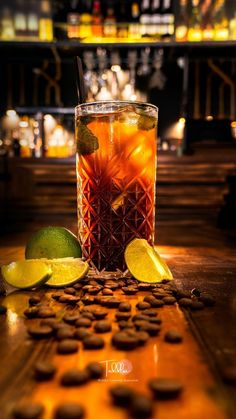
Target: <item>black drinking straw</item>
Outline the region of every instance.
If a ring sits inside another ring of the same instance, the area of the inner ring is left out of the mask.
[[[75,59],[75,64],[76,78],[76,82],[78,98],[78,103],[80,104],[85,103],[86,96],[85,91],[85,86],[83,73],[82,62],[79,56],[76,56]]]

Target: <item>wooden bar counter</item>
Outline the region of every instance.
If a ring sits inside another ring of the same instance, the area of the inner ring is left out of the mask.
[[[152,397],[147,384],[151,378],[158,377],[178,379],[185,386],[179,398],[170,401],[164,400],[154,401],[154,418],[165,419],[223,419],[236,417],[236,282],[236,265],[235,238],[232,232],[228,235],[202,223],[192,225],[161,222],[158,226],[156,237],[158,250],[166,259],[173,272],[178,288],[190,290],[195,287],[210,293],[216,300],[216,304],[201,311],[182,311],[177,304],[157,309],[162,322],[161,333],[156,337],[150,337],[146,345],[132,351],[119,351],[111,345],[111,332],[102,335],[106,343],[104,349],[91,351],[83,349],[81,343],[77,354],[65,355],[57,355],[55,339],[33,341],[27,334],[26,326],[39,320],[25,318],[23,312],[27,306],[29,297],[36,294],[41,296],[43,301],[47,301],[54,290],[44,288],[37,291],[15,291],[1,297],[1,303],[8,308],[7,314],[0,317],[0,419],[10,419],[12,409],[18,400],[39,401],[45,408],[43,419],[53,418],[55,407],[64,401],[75,401],[84,406],[87,418],[119,419],[128,417],[127,410],[112,405],[108,389],[119,383],[132,387],[140,393]],[[72,367],[84,368],[91,360],[102,362],[106,370],[102,381],[93,380],[79,387],[61,387],[60,378],[63,372]],[[2,237],[0,241],[0,261],[1,265],[24,257],[24,246],[29,236],[38,226],[28,226],[27,232]],[[33,368],[36,360],[49,360],[58,368],[53,380],[46,382],[35,382]],[[132,304],[132,314],[137,312],[135,305],[148,293],[143,291],[133,296],[124,295],[120,289],[113,294]],[[171,344],[164,341],[164,333],[169,330],[177,330],[184,336],[181,344]],[[130,372],[126,374],[111,371],[111,360],[118,362],[125,359],[129,361]],[[68,307],[50,299],[50,304],[63,315]],[[108,319],[114,320],[115,309],[109,309]],[[112,325],[113,332],[119,329],[113,320]],[[231,380],[228,375],[232,371]]]

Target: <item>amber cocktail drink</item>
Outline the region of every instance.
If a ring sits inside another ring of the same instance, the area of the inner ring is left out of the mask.
[[[157,107],[148,104],[132,102],[112,101],[114,102],[98,102],[79,105],[76,110],[77,172],[78,220],[78,230],[84,256],[97,271],[125,271],[124,252],[126,246],[133,238],[144,238],[152,245],[154,240],[155,208],[156,151],[157,113]]]

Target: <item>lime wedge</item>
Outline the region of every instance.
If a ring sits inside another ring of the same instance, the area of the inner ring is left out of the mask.
[[[151,247],[145,239],[135,239],[127,245],[125,252],[125,260],[128,268],[131,274],[139,281],[153,283],[162,281],[164,279],[173,279],[172,274],[166,263],[157,252],[153,247]]]
[[[88,263],[83,261],[79,258],[63,258],[57,259],[47,260],[46,263],[51,270],[52,270],[52,274],[50,278],[45,285],[52,287],[62,287],[74,284],[76,282],[87,274],[89,267]]]
[[[1,270],[4,280],[10,285],[17,288],[24,289],[35,287],[40,285],[46,282],[50,277],[52,273],[50,266],[43,261],[39,260],[24,260],[13,262],[8,265],[2,266]]]

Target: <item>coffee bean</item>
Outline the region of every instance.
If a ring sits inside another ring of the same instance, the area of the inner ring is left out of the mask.
[[[108,288],[104,288],[102,292],[103,296],[104,295],[112,296],[113,295],[113,291],[112,290]]]
[[[56,333],[56,338],[59,340],[69,339],[73,339],[74,337],[74,330],[73,328],[68,326],[64,326],[64,327],[59,328]]]
[[[94,331],[97,333],[105,333],[111,331],[111,323],[109,321],[105,320],[99,320],[101,321],[97,321],[94,325]]]
[[[204,293],[203,295],[202,293],[199,299],[199,301],[203,303],[205,306],[210,307],[215,305],[215,299],[209,294]]]
[[[96,286],[92,286],[92,287],[88,289],[88,293],[91,295],[95,295],[99,293],[102,288],[102,287],[98,285]]]
[[[160,327],[159,325],[148,322],[144,322],[145,324],[139,326],[138,329],[138,330],[147,332],[150,336],[156,336],[160,331]]]
[[[130,406],[130,415],[134,418],[138,418],[142,419],[151,417],[153,413],[153,405],[151,400],[145,396],[141,394],[136,394],[132,399]]]
[[[40,318],[46,318],[55,317],[55,313],[52,309],[45,307],[40,308],[42,307],[40,307],[38,311],[37,317]]]
[[[112,343],[117,349],[124,350],[132,350],[138,346],[139,341],[137,336],[131,336],[127,333],[124,331],[123,331],[115,333],[112,337]]]
[[[60,326],[63,326],[64,328],[64,324],[59,322],[58,319],[54,318],[45,318],[40,321],[40,326],[48,326],[52,327],[53,330],[57,330]]]
[[[126,287],[122,287],[122,290],[124,294],[129,295],[133,295],[137,293],[138,292],[138,288],[130,286]]]
[[[200,297],[201,293],[201,291],[197,288],[193,288],[191,291],[191,293],[193,296]]]
[[[0,315],[6,314],[7,310],[7,308],[5,306],[1,305],[0,306]]]
[[[93,311],[88,311],[88,307],[87,309],[85,309],[81,311],[81,317],[84,317],[90,319],[92,322],[95,318],[95,317],[93,313]]]
[[[82,284],[81,283],[77,283],[73,285],[73,288],[76,290],[80,290],[82,288]]]
[[[105,287],[110,289],[113,290],[117,290],[115,289],[119,288],[119,284],[116,282],[111,282],[107,281],[105,285]]]
[[[182,307],[191,307],[193,302],[192,299],[188,298],[182,298],[178,300],[178,304]]]
[[[151,305],[150,303],[145,301],[140,301],[142,302],[138,302],[136,305],[136,308],[140,310],[143,310],[148,309],[152,306]]]
[[[49,380],[54,376],[56,371],[56,367],[50,363],[45,361],[39,361],[35,364],[34,368],[35,378],[40,381]]]
[[[100,320],[104,319],[108,314],[108,311],[100,310],[101,311],[97,310],[93,310],[93,312],[92,312],[95,319]]]
[[[118,322],[118,325],[121,330],[124,329],[128,329],[126,328],[133,329],[134,327],[134,326],[132,322],[130,321],[122,320]]]
[[[84,384],[88,381],[90,377],[88,371],[86,370],[81,370],[74,368],[65,372],[62,376],[60,381],[63,386],[79,386]]]
[[[169,343],[178,343],[182,342],[183,338],[181,334],[180,333],[176,331],[171,330],[167,332],[166,333],[164,337],[164,340]]]
[[[88,296],[83,297],[81,300],[83,303],[83,304],[87,306],[87,305],[91,305],[94,304],[95,300],[94,301],[94,297]]]
[[[150,318],[149,319],[149,323],[153,323],[159,325],[163,322],[162,321],[160,318],[152,317]]]
[[[74,333],[74,338],[80,340],[82,340],[87,337],[92,336],[92,333],[88,331],[88,329],[83,327],[79,327],[81,328],[76,329]]]
[[[77,296],[66,294],[64,294],[60,296],[59,301],[61,303],[67,304],[74,305],[78,302],[80,298]]]
[[[115,316],[117,320],[118,321],[123,320],[127,320],[131,317],[131,313],[129,312],[130,313],[124,312],[118,312],[114,314],[116,315]]]
[[[33,307],[28,308],[24,311],[24,315],[28,318],[37,318],[39,309],[39,308],[35,306]]]
[[[149,334],[147,332],[143,331],[134,331],[130,329],[128,330],[127,328],[127,332],[129,336],[133,336],[137,338],[138,340],[138,345],[144,345],[146,343],[149,338]]]
[[[80,318],[80,314],[76,313],[67,313],[65,314],[64,314],[63,318],[64,322],[68,323],[69,324],[75,324],[76,321]]]
[[[204,309],[204,305],[203,302],[199,301],[193,301],[191,306],[191,310],[195,311],[202,310]]]
[[[67,287],[69,288],[65,288],[64,291],[65,294],[74,295],[76,294],[76,290],[72,287]]]
[[[48,338],[49,337],[52,335],[53,331],[52,327],[48,326],[42,326],[34,325],[36,326],[32,326],[28,327],[27,331],[30,336],[36,339]]]
[[[102,349],[104,347],[105,343],[103,339],[97,336],[92,336],[94,335],[87,337],[84,339],[83,340],[83,345],[85,349]]]
[[[153,296],[157,299],[161,299],[161,300],[166,297],[169,295],[167,294],[163,291],[163,293],[160,293],[160,291],[157,292],[156,290],[154,293],[153,291]]]
[[[157,316],[157,312],[151,309],[146,309],[141,313],[144,315],[150,317],[155,317]]]
[[[150,317],[146,315],[142,314],[137,314],[133,316],[132,319],[133,322],[141,320],[148,321],[150,320]]]
[[[52,294],[51,297],[53,299],[57,301],[59,300],[59,298],[64,294],[60,291],[57,292]]]
[[[147,291],[151,289],[151,285],[148,283],[139,283],[138,285],[138,289],[141,291]]]
[[[28,302],[30,306],[33,306],[39,304],[41,302],[41,298],[38,296],[33,296],[31,297],[30,297]]]
[[[159,299],[155,299],[151,301],[150,300],[151,307],[159,308],[164,306],[164,304],[163,300]]]
[[[76,340],[68,339],[64,339],[59,342],[57,348],[57,352],[60,354],[71,354],[77,352],[79,348],[78,344]]]
[[[56,408],[54,415],[54,419],[80,419],[84,418],[85,414],[84,408],[80,405],[76,403],[67,402],[60,405]]]
[[[39,403],[27,402],[19,402],[13,409],[12,414],[13,418],[16,419],[38,419],[42,417],[44,411],[44,407]]]
[[[121,312],[127,312],[131,311],[131,307],[132,308],[130,303],[126,302],[121,302],[119,305],[118,310]]]
[[[89,327],[87,328],[91,327],[92,323],[92,322],[89,318],[83,317],[81,317],[75,322],[75,326],[78,327]]]
[[[145,296],[143,300],[144,302],[148,302],[150,304],[152,304],[150,303],[156,300],[156,299],[153,295],[149,294],[150,295]]]
[[[106,301],[105,306],[109,308],[118,308],[120,304],[120,300],[116,299],[118,298],[113,297],[111,298],[110,298]]]
[[[175,398],[179,396],[183,389],[182,385],[179,381],[175,380],[168,379],[162,378],[154,378],[149,381],[149,386],[155,397],[159,399],[171,399]]]
[[[86,366],[86,370],[88,371],[90,378],[97,379],[98,379],[102,377],[104,373],[104,369],[100,362],[91,362]]]
[[[127,407],[130,403],[133,397],[134,393],[132,389],[126,386],[119,384],[109,389],[112,400],[115,405]]]
[[[188,291],[181,290],[177,290],[176,295],[177,299],[186,298],[191,298],[191,293]]]
[[[176,298],[171,296],[166,296],[168,297],[164,297],[162,301],[165,301],[163,302],[167,305],[171,305],[175,303],[176,303]]]

